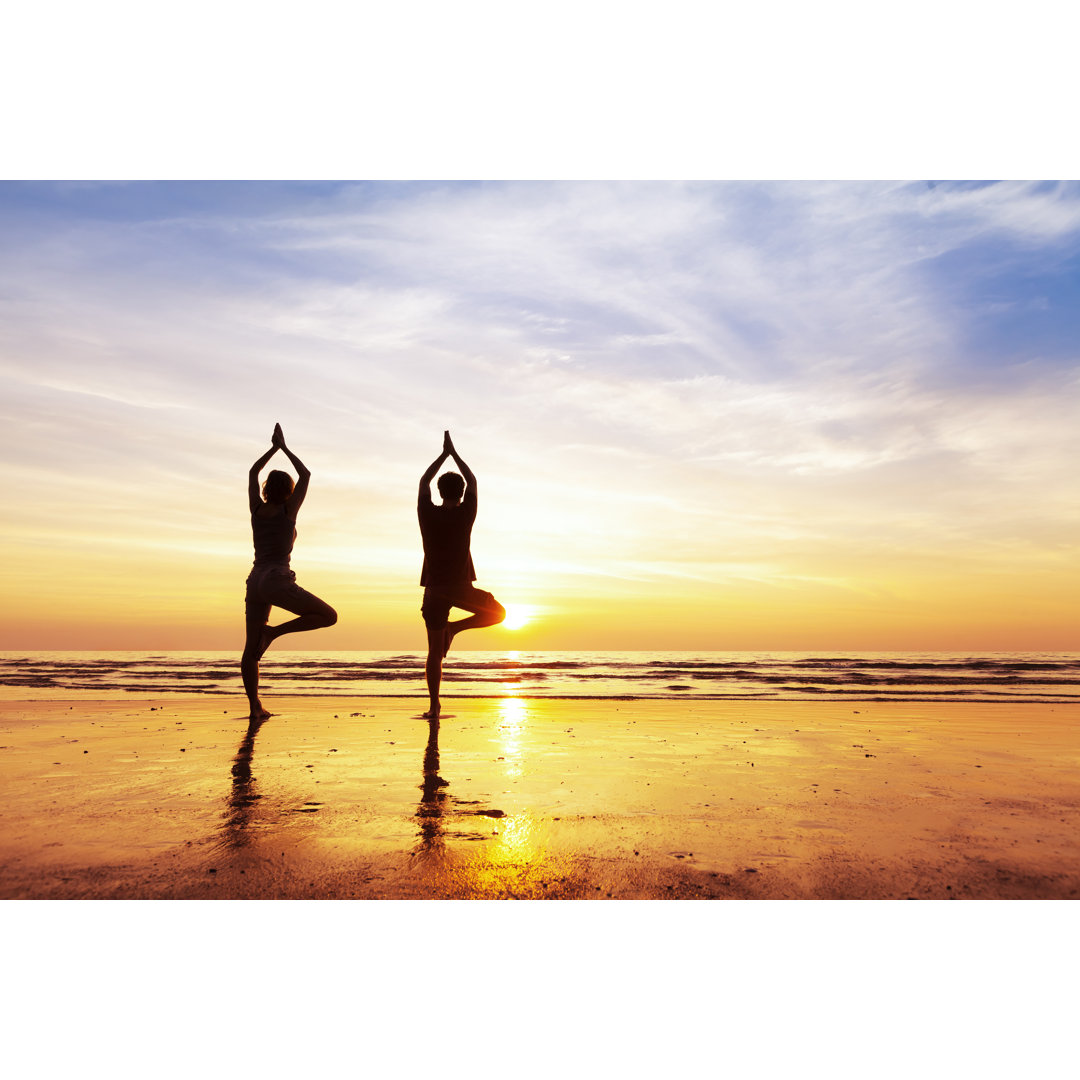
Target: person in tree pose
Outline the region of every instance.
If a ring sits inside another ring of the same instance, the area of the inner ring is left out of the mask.
[[[254,463],[249,471],[248,491],[255,555],[254,564],[248,577],[245,601],[246,617],[246,639],[241,661],[243,685],[250,704],[250,719],[262,721],[271,715],[263,706],[259,697],[259,661],[273,640],[284,635],[331,626],[337,621],[337,613],[327,603],[300,587],[290,566],[290,558],[296,536],[295,522],[308,488],[311,473],[286,445],[280,425],[275,425],[271,448]],[[259,473],[278,449],[285,454],[300,477],[295,484],[289,473],[272,469],[259,492]],[[298,617],[272,627],[267,623],[272,605],[282,608]]]
[[[477,510],[477,485],[475,476],[456,451],[447,430],[444,434],[443,451],[421,476],[417,508],[424,553],[424,561],[420,584],[424,587],[422,614],[427,629],[428,649],[425,671],[431,706],[423,717],[436,720],[440,714],[439,694],[443,661],[455,637],[464,630],[495,625],[505,618],[505,609],[491,594],[473,586],[476,577],[470,551],[471,532]],[[452,458],[462,474],[448,472],[439,477],[437,485],[442,501],[440,505],[433,504],[430,487],[431,481],[447,458]],[[471,613],[468,617],[451,622],[449,616],[452,607]]]

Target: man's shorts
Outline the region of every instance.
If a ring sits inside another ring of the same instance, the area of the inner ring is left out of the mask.
[[[425,588],[421,612],[426,626],[433,631],[444,628],[448,625],[450,609],[455,607],[474,614],[493,611],[501,607],[492,594],[476,588],[470,584],[451,589],[442,589],[435,587]]]
[[[246,617],[267,620],[271,606],[276,606],[295,614],[303,614],[323,606],[321,601],[296,583],[295,572],[285,566],[272,564],[254,567],[248,577],[245,601]]]

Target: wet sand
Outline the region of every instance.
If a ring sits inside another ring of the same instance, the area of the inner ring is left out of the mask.
[[[4,793],[0,869],[2,899],[498,899],[1023,899],[1080,898],[1080,708],[1058,704],[450,700],[437,728],[420,717],[420,699],[274,699],[275,716],[250,732],[239,699],[175,695],[148,700],[0,702],[0,774]]]

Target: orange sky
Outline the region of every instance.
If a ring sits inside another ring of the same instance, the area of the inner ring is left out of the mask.
[[[293,561],[300,583],[339,609],[339,624],[295,644],[315,649],[422,650],[415,485],[449,429],[481,485],[473,552],[481,586],[532,617],[520,628],[479,631],[468,646],[483,649],[1069,650],[1077,648],[1077,333],[1080,196],[1074,186],[797,184],[106,185],[81,187],[0,183],[3,456],[7,486],[1,547],[6,606],[0,649],[233,649],[241,643],[244,581],[251,558],[245,475],[278,421],[313,474]]]

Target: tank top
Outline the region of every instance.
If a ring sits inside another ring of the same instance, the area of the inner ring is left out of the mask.
[[[255,565],[274,563],[288,565],[296,536],[295,524],[283,509],[280,514],[265,517],[252,513],[252,525],[255,556]]]
[[[435,505],[428,501],[417,506],[424,551],[424,558],[420,584],[425,587],[453,589],[471,583],[476,577],[470,550],[471,533],[476,513],[476,501],[471,500],[453,507]]]

